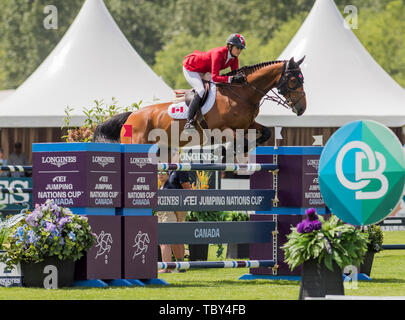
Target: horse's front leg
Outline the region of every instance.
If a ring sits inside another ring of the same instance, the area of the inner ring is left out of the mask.
[[[267,127],[260,124],[256,122],[254,122],[249,126],[248,130],[251,129],[255,129],[256,131],[256,143],[255,141],[256,146],[258,146],[269,140],[271,136],[271,131],[270,127]],[[259,136],[257,136],[257,133],[259,133]]]

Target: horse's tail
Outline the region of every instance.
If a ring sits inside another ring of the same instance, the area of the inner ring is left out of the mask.
[[[121,129],[123,125],[126,121],[132,112],[124,112],[126,113],[121,113],[114,116],[102,123],[97,126],[94,132],[93,142],[116,143],[120,143],[120,135]]]

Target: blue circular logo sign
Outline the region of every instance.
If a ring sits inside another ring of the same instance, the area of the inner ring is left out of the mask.
[[[333,213],[345,222],[355,225],[368,225],[377,223],[387,217],[394,209],[402,197],[405,183],[405,155],[403,147],[393,132],[388,128],[378,122],[367,120],[350,122],[338,130],[328,141],[321,155],[318,174],[321,193],[325,203]]]

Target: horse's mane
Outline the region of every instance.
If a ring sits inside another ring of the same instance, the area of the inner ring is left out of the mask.
[[[240,72],[243,72],[245,76],[260,69],[267,66],[283,62],[286,62],[282,60],[276,60],[274,61],[269,61],[256,64],[247,66],[244,66],[236,70],[234,70],[223,75],[226,76],[231,76],[235,75]]]

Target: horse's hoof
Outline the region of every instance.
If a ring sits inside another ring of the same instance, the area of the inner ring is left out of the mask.
[[[189,131],[193,130],[196,130],[196,128],[193,124],[189,123],[188,123],[184,126],[184,130],[188,130],[186,131],[191,130]]]

